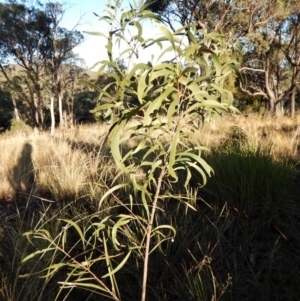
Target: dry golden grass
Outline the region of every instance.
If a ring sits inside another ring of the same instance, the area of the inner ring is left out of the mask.
[[[74,200],[86,197],[93,200],[98,200],[108,188],[108,183],[113,180],[116,170],[108,147],[103,142],[108,129],[108,125],[92,125],[88,126],[79,126],[64,133],[57,132],[52,138],[48,133],[41,133],[37,136],[27,137],[21,135],[7,136],[0,136],[0,200],[12,200],[18,191],[26,196],[30,194],[53,197],[57,200],[65,199]],[[256,116],[245,117],[238,116],[236,117],[228,117],[209,123],[195,135],[195,139],[208,148],[216,148],[223,140],[231,137],[233,127],[237,127],[245,136],[249,144],[255,148],[260,146],[271,147],[274,157],[281,157],[290,158],[297,162],[300,157],[300,116],[293,120],[286,117],[262,119]],[[132,148],[133,141],[128,141],[128,146]]]
[[[99,170],[108,170],[113,161],[107,156],[108,152],[102,145],[104,139],[101,136],[104,127],[92,126],[90,127],[79,127],[67,133],[58,133],[53,137],[46,133],[42,133],[37,136],[28,137],[18,136],[5,136],[1,137],[0,142],[1,153],[0,154],[0,199],[5,200],[12,200],[17,193],[40,195],[50,195],[56,199],[77,199],[85,195],[90,195],[90,199],[96,197],[94,187],[91,192],[92,181],[99,181]],[[111,167],[109,172],[113,174]]]
[[[293,120],[287,117],[276,117],[262,118],[254,115],[249,117],[239,116],[224,119],[216,120],[206,126],[200,135],[196,138],[205,146],[212,148],[218,147],[222,139],[230,138],[233,132],[234,127],[240,129],[242,133],[244,133],[248,143],[255,148],[260,147],[271,147],[273,156],[276,158],[289,158],[298,161],[300,158],[300,114]]]
[[[37,136],[11,135],[0,136],[0,198],[6,201],[15,200],[29,200],[29,194],[53,201],[62,206],[56,206],[64,209],[58,213],[54,210],[49,212],[45,210],[45,221],[52,220],[47,225],[51,225],[50,229],[54,234],[60,226],[56,221],[69,216],[68,209],[72,207],[74,211],[69,215],[76,216],[77,211],[80,216],[85,212],[89,213],[90,207],[86,206],[79,207],[81,200],[88,201],[84,205],[93,204],[97,205],[103,194],[107,192],[117,172],[116,167],[111,157],[109,148],[105,141],[105,136],[108,130],[108,125],[92,125],[90,126],[79,126],[64,133],[59,131],[52,137],[47,133],[41,133]],[[300,157],[299,148],[300,117],[294,120],[286,118],[261,119],[255,116],[246,117],[240,116],[238,117],[228,117],[208,123],[195,134],[194,140],[211,149],[216,148],[225,140],[234,138],[235,129],[239,129],[239,133],[243,134],[244,140],[255,149],[261,146],[266,147],[272,146],[274,158],[285,157],[298,161]],[[281,193],[285,192],[287,185],[282,185],[282,190],[272,188],[281,186],[286,174],[281,175],[276,171],[281,170],[272,165],[266,170],[266,174],[275,173],[270,178],[270,187],[264,196],[265,186],[260,189],[254,182],[247,187],[252,172],[250,167],[248,177],[246,168],[245,178],[240,182],[235,180],[240,174],[229,175],[231,162],[239,167],[244,161],[232,159],[225,168],[221,159],[221,168],[216,169],[216,174],[231,181],[224,181],[225,185],[219,185],[222,189],[218,192],[218,183],[208,190],[218,193],[218,197],[213,196],[213,200],[228,203],[229,201],[234,202],[236,194],[230,191],[238,192],[242,182],[244,189],[243,198],[237,198],[239,206],[249,209],[240,211],[248,218],[255,211],[250,208],[256,207],[258,196],[262,196],[263,201],[267,200],[275,194],[274,200],[280,199]],[[25,289],[29,296],[31,292],[44,295],[51,291],[41,279],[35,277],[20,283],[18,276],[12,281],[9,273],[3,268],[0,272],[0,296],[6,300],[18,300],[25,295]],[[222,254],[229,254],[230,250],[236,250],[235,237],[240,234],[247,243],[253,239],[252,233],[248,233],[246,225],[237,230],[239,224],[234,222],[237,217],[236,212],[240,212],[233,203],[235,211],[228,225],[216,224],[216,229],[222,233],[222,229],[226,229],[226,243],[220,243],[221,251],[213,256],[219,260],[215,263],[223,274],[224,270],[222,263],[226,261],[226,274],[228,267],[228,258],[222,259]],[[174,227],[184,234],[181,238],[191,243],[190,238],[196,237],[199,230],[199,224],[202,217],[189,220],[175,210],[174,215],[178,222]],[[8,248],[13,251],[17,259],[28,255],[27,243],[15,240],[21,245],[17,245],[14,241],[8,241]],[[114,211],[113,205],[117,205],[113,196],[103,207],[103,215],[107,216],[108,210]],[[238,266],[242,274],[248,273],[248,268],[234,256],[231,266]],[[265,235],[262,242],[258,241],[257,246],[263,245],[274,246],[272,240],[275,235],[273,229],[266,241]],[[293,266],[294,262],[288,263],[289,256],[281,255],[288,261],[280,260],[281,269],[274,279],[283,271],[287,271],[285,265]],[[215,227],[210,227],[204,232],[207,236],[203,241],[211,242],[215,237],[215,230],[208,231]],[[49,264],[43,255],[43,261],[33,261],[32,265],[41,264],[41,270]],[[272,222],[265,222],[269,217],[272,221],[272,215],[268,210],[266,218],[261,218],[263,226]],[[25,227],[37,227],[33,223],[28,226],[25,221],[20,229],[20,233],[24,232]],[[128,149],[132,148],[137,140],[132,138],[126,145]],[[121,195],[120,202],[126,201],[127,192]],[[243,251],[243,258],[247,257],[249,253],[247,247]],[[190,227],[182,232],[182,225],[179,221]],[[18,221],[8,220],[17,229]],[[185,245],[179,238],[178,250]],[[262,229],[255,225],[253,233],[258,232]],[[217,162],[217,158],[213,152],[211,158]],[[253,230],[253,224],[250,218],[249,227]],[[4,204],[3,211],[12,204]],[[290,232],[295,232],[296,226],[292,226]],[[127,179],[121,178],[120,182],[125,183]],[[262,228],[263,233],[268,233],[266,228]],[[42,249],[43,245],[38,245],[37,250]],[[246,275],[252,275],[253,270],[250,266],[251,271]],[[42,284],[48,292],[44,294]],[[186,253],[182,251],[178,252],[179,256]],[[182,274],[177,278],[182,282]],[[64,206],[72,204],[76,201],[75,206]],[[10,263],[9,258],[2,261]],[[195,229],[191,228],[192,224],[196,225]],[[31,220],[35,222],[33,213]],[[269,266],[266,259],[264,265]],[[283,196],[285,207],[287,203]],[[212,212],[214,218],[218,215]],[[278,240],[276,236],[275,249]],[[235,245],[229,245],[233,240]],[[3,238],[0,245],[4,245]],[[230,216],[229,210],[226,218]],[[16,287],[15,282],[21,287]],[[252,166],[252,160],[248,166]],[[221,214],[223,219],[223,212],[224,206]],[[257,223],[260,224],[260,216]],[[202,213],[198,210],[197,215]],[[236,279],[240,276],[238,272]],[[202,211],[206,214],[209,211]],[[141,176],[145,175],[141,171]]]

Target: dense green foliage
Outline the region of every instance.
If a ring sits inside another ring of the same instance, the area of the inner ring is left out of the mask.
[[[0,111],[0,131],[4,131],[6,129],[10,127],[11,121],[13,118],[13,105],[10,100],[10,94],[1,90],[0,90],[0,104],[1,102]]]

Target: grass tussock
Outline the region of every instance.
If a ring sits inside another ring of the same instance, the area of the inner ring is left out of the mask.
[[[52,137],[45,133],[32,138],[16,137],[3,138],[0,142],[2,151],[0,155],[1,165],[0,171],[1,179],[1,199],[6,201],[13,200],[15,196],[27,198],[31,194],[56,200],[73,201],[84,197],[89,200],[95,200],[101,198],[103,191],[98,187],[101,187],[101,180],[108,181],[114,179],[114,172],[115,168],[112,160],[109,155],[109,150],[102,145],[104,140],[101,136],[101,128],[99,132],[97,127],[89,129],[80,127],[66,135],[59,135]],[[94,186],[98,186],[97,190]]]
[[[197,210],[188,209],[184,204],[186,198],[167,187],[162,187],[169,196],[159,203],[159,208],[155,223],[172,225],[177,231],[176,236],[169,239],[163,239],[163,235],[169,236],[168,231],[161,229],[153,241],[162,243],[150,254],[148,300],[171,300],[286,300],[295,301],[299,296],[300,273],[297,264],[300,259],[300,214],[299,197],[300,178],[297,166],[300,156],[300,119],[241,117],[218,119],[200,129],[195,139],[211,150],[203,155],[215,172],[204,188],[200,188],[201,179],[193,175],[189,189],[189,205]],[[136,217],[146,214],[139,209],[142,202],[140,196],[132,193],[130,186],[116,191],[98,207],[99,201],[112,186],[121,183],[129,183],[129,177],[115,179],[118,173],[105,140],[106,125],[96,126],[81,126],[64,133],[57,133],[53,138],[46,133],[35,136],[1,136],[0,141],[0,197],[2,201],[0,207],[0,300],[8,301],[27,300],[54,300],[64,280],[71,282],[87,267],[83,263],[87,258],[94,262],[90,271],[83,279],[89,279],[94,286],[98,279],[91,277],[92,273],[100,277],[107,273],[107,263],[100,260],[107,251],[111,252],[111,265],[117,266],[130,249],[132,253],[125,266],[116,273],[115,284],[120,292],[123,300],[136,300],[140,299],[141,275],[143,253],[138,244],[143,240],[143,220]],[[108,296],[70,286],[61,290],[59,300],[107,300]],[[133,218],[130,223],[124,223],[122,230],[115,232],[116,217],[129,212]],[[48,248],[52,244],[56,246],[52,251],[35,255],[33,260],[23,261],[29,254]],[[116,251],[113,244],[108,243],[112,233],[116,233],[120,250]],[[65,263],[62,267],[56,266],[58,272],[49,275],[46,268],[52,265]],[[28,234],[29,240],[22,233],[34,229],[37,235]],[[100,238],[98,228],[106,235],[106,240]],[[135,141],[131,140],[126,147],[130,149]],[[76,273],[69,273],[76,264]],[[111,283],[106,277],[105,284]]]
[[[288,158],[294,160],[296,163],[300,158],[300,114],[293,120],[287,117],[260,117],[255,115],[246,117],[237,115],[239,116],[222,119],[213,120],[212,122],[205,125],[199,138],[202,145],[206,146],[210,148],[217,148],[222,140],[230,138],[236,139],[239,135],[233,136],[238,133],[234,129],[238,129],[246,139],[248,144],[255,148],[267,148],[272,147],[271,151],[274,158]]]

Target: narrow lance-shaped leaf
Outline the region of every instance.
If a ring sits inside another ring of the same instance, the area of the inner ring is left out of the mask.
[[[108,190],[102,197],[99,203],[99,208],[100,208],[103,202],[109,195],[118,190],[127,186],[129,185],[127,184],[120,184],[118,185],[117,185]]]
[[[149,71],[145,71],[139,80],[138,88],[137,91],[137,95],[140,103],[142,104],[144,102],[145,92],[146,91],[148,87],[148,83],[146,81],[149,75]]]
[[[126,120],[121,120],[121,122],[115,125],[110,134],[111,144],[111,152],[114,159],[114,160],[119,168],[123,171],[127,171],[126,167],[125,166],[122,162],[122,156],[120,152],[120,137],[122,133],[127,122]]]
[[[167,40],[169,40],[174,50],[175,50],[175,42],[173,34],[164,26],[161,24],[157,22],[155,23],[158,28],[162,31]]]
[[[83,244],[84,247],[85,241],[84,235],[82,231],[77,223],[69,219],[59,219],[67,223],[68,226],[72,226],[75,229],[79,236]]]
[[[139,63],[135,65],[131,70],[126,77],[126,79],[131,80],[131,78],[135,76],[136,72],[140,70],[141,71],[143,71],[148,69],[151,67],[147,64],[143,63]]]
[[[162,94],[154,100],[151,103],[145,113],[143,121],[144,126],[150,125],[151,123],[151,118],[150,116],[154,111],[159,109],[163,100],[165,99],[175,91],[175,88],[170,86],[168,86]]]
[[[24,258],[22,259],[21,264],[22,264],[29,260],[30,259],[31,259],[37,255],[46,253],[53,250],[57,250],[56,249],[55,247],[50,247],[52,248],[45,248],[41,250],[36,251],[30,254]]]
[[[174,58],[178,57],[176,56],[181,56],[182,54],[182,50],[180,46],[174,45],[174,47],[172,46],[170,46],[164,49],[164,51],[158,56],[157,61],[161,60],[166,54],[166,53],[170,52],[174,52]]]
[[[172,97],[172,101],[168,109],[167,114],[167,119],[168,127],[171,128],[173,123],[173,119],[175,115],[176,116],[178,112],[179,101],[179,97],[177,91],[170,96]]]
[[[119,263],[117,267],[116,267],[108,273],[102,276],[102,278],[107,278],[105,277],[111,276],[113,275],[121,269],[125,265],[128,260],[130,256],[132,251],[130,249],[129,251],[122,261]]]
[[[177,147],[179,142],[181,131],[182,126],[180,122],[179,122],[176,128],[176,130],[175,135],[171,138],[173,138],[170,147],[171,145],[171,148],[168,165],[168,173],[174,178],[176,182],[178,181],[178,177],[175,172],[173,167],[176,161],[176,159]]]
[[[117,247],[121,245],[118,240],[117,237],[117,233],[119,229],[120,228],[125,225],[129,223],[132,219],[132,217],[130,216],[123,216],[116,222],[112,229],[112,235],[111,233],[112,242],[114,246],[114,247],[118,252],[120,249],[121,248]]]

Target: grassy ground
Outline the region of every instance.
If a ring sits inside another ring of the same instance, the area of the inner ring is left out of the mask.
[[[161,204],[159,220],[173,225],[178,230],[174,241],[168,240],[150,256],[148,300],[298,300],[299,294],[300,273],[296,263],[300,261],[300,208],[299,203],[300,177],[297,165],[300,159],[300,119],[274,118],[264,119],[250,116],[217,120],[204,126],[195,138],[210,149],[204,156],[216,173],[201,190],[198,186],[199,179],[192,177],[190,190],[197,212],[178,204],[178,195]],[[65,260],[64,255],[57,253],[20,265],[22,258],[44,246],[42,241],[31,243],[20,234],[30,229],[46,228],[54,237],[60,233],[62,226],[61,218],[68,218],[87,226],[90,217],[96,212],[102,218],[111,214],[122,213],[122,204],[128,201],[129,191],[122,191],[107,200],[100,209],[97,203],[108,190],[117,172],[104,138],[108,127],[103,125],[78,127],[65,133],[57,133],[53,138],[45,133],[35,136],[27,134],[3,135],[0,139],[0,254],[0,300],[54,300],[59,288],[57,283],[65,277],[68,271],[62,270],[52,278],[44,280],[33,273],[46,268],[51,263]],[[123,300],[138,300],[140,292],[142,255],[137,252],[130,259],[126,267],[116,274]],[[57,300],[107,300],[107,298],[80,290],[70,290],[69,295],[64,291]],[[70,253],[84,251],[73,232],[68,241]],[[103,266],[95,265],[95,273],[103,276]],[[23,274],[31,274],[30,278],[18,278]],[[132,241],[139,239],[130,235]],[[123,178],[120,182],[128,181]]]

